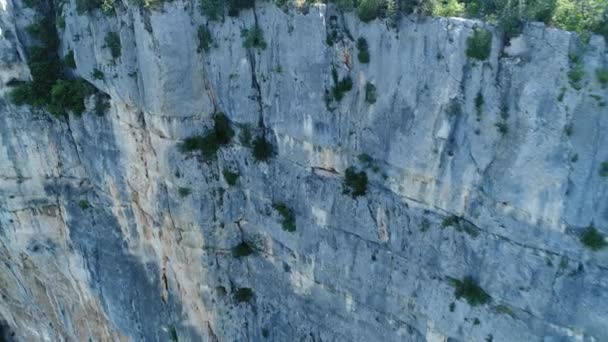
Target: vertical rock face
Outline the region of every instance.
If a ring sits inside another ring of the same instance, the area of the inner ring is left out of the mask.
[[[219,22],[207,22],[193,3],[175,0],[152,12],[122,6],[115,15],[77,15],[73,4],[63,5],[64,28],[59,29],[63,54],[73,50],[78,73],[111,97],[111,108],[103,115],[95,115],[91,98],[83,117],[55,118],[44,112],[7,101],[11,82],[28,79],[25,28],[35,15],[18,0],[2,0],[0,10],[0,335],[8,340],[269,341],[528,341],[549,340],[602,341],[608,339],[608,252],[585,249],[579,238],[589,224],[608,234],[608,178],[600,176],[601,163],[608,159],[608,92],[595,80],[595,69],[608,66],[605,41],[596,35],[585,45],[573,34],[532,24],[507,47],[494,30],[490,57],[482,62],[466,57],[466,40],[481,23],[467,20],[405,18],[395,30],[378,20],[367,24],[323,6],[288,13],[264,3]],[[211,160],[179,150],[183,139],[211,129],[213,113],[224,112],[238,135]],[[366,195],[353,198],[343,193],[343,174],[350,165],[366,172],[369,182]],[[455,298],[454,284],[468,275],[491,297],[485,304],[472,306],[464,297]],[[256,162],[243,136],[245,131],[270,140],[276,153],[268,162]],[[579,54],[586,73],[579,91],[568,85],[569,54]],[[257,25],[263,30],[266,49],[244,47],[242,32]],[[353,86],[340,101],[328,100],[336,80],[351,76]],[[284,230],[276,203],[283,203],[294,213],[296,230]],[[113,60],[104,38],[111,31],[120,35],[121,56]],[[208,51],[198,48],[198,26],[207,26],[214,41]],[[360,37],[367,39],[371,60],[367,65],[358,61],[356,40]],[[236,247],[244,241],[254,252],[240,257]],[[376,101],[366,101],[367,83],[375,85]],[[235,184],[229,185],[224,169],[239,174]],[[91,78],[94,67],[104,72],[103,81]]]

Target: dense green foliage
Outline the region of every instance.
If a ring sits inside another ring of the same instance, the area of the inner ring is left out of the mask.
[[[282,227],[285,231],[292,232],[296,231],[296,225],[295,216],[292,209],[288,207],[285,203],[280,202],[273,204],[273,208],[281,215],[282,219]]]
[[[360,19],[364,22],[368,22],[377,18],[380,14],[381,10],[385,4],[385,1],[381,0],[358,0],[357,12]]]
[[[451,279],[451,285],[455,288],[455,293],[456,298],[464,298],[471,306],[475,306],[479,305],[484,304],[490,301],[491,297],[479,286],[477,284],[473,278],[468,276],[461,280],[455,279]]]
[[[332,77],[334,84],[331,90],[331,96],[332,96],[331,100],[341,101],[345,93],[351,90],[353,85],[352,78],[348,75],[341,79],[338,78],[338,74],[336,69],[332,67]]]
[[[471,36],[467,38],[467,46],[466,53],[468,57],[482,61],[486,60],[489,56],[491,51],[492,34],[487,30],[480,28],[476,28]]]
[[[349,194],[353,197],[363,196],[366,193],[368,180],[367,175],[364,171],[357,172],[355,168],[351,166],[345,170],[344,189],[344,193]]]
[[[41,16],[37,23],[29,26],[26,30],[38,43],[28,50],[28,64],[32,77],[32,81],[19,83],[10,92],[10,100],[17,105],[29,105],[46,110],[57,116],[64,115],[68,110],[79,116],[85,110],[84,99],[93,92],[93,88],[85,80],[72,78],[64,71],[68,68],[63,65],[57,53],[59,42],[56,29],[52,20],[52,12]],[[70,65],[67,67],[73,67],[73,53],[68,53],[66,59]]]
[[[591,226],[586,229],[581,236],[581,242],[588,248],[594,251],[597,251],[606,247],[608,244],[605,239],[604,235],[599,232],[592,224]]]
[[[510,36],[517,35],[526,21],[539,21],[563,29],[581,33],[592,32],[608,37],[608,0],[455,0],[331,0],[331,2],[341,9],[347,11],[355,10],[362,21],[367,22],[379,17],[388,19],[393,27],[403,14],[420,14],[436,16],[451,16],[477,18],[497,24]]]
[[[223,145],[229,144],[233,137],[235,133],[231,126],[231,124],[229,120],[225,114],[221,112],[214,114],[214,130],[216,138],[218,144]]]

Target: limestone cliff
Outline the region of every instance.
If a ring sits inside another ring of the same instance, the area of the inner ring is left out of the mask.
[[[74,51],[76,73],[110,96],[110,107],[103,116],[95,114],[91,97],[84,115],[57,118],[39,109],[11,104],[7,95],[15,81],[29,79],[25,50],[30,43],[25,27],[35,19],[35,13],[18,0],[1,0],[0,5],[0,334],[21,341],[173,341],[608,341],[608,251],[586,249],[579,238],[592,223],[600,233],[608,233],[608,179],[599,172],[608,155],[608,93],[595,78],[595,69],[608,67],[607,43],[598,35],[585,44],[574,34],[531,23],[521,36],[507,42],[490,24],[462,19],[407,17],[395,29],[380,20],[362,24],[355,16],[321,5],[286,12],[266,2],[220,21],[208,22],[194,2],[175,0],[154,11],[121,5],[116,15],[78,15],[73,2],[62,6],[61,55]],[[227,115],[236,136],[212,160],[180,150],[183,140],[211,129],[215,112]],[[493,32],[490,57],[482,63],[466,56],[466,42],[477,26]],[[477,306],[455,296],[454,284],[470,275],[491,299]],[[353,197],[343,193],[344,172],[350,166],[366,172],[369,182],[366,195]],[[276,155],[264,163],[253,159],[246,132],[271,141]],[[262,28],[266,49],[243,46],[243,29]],[[571,85],[572,54],[578,54],[584,75],[578,90]],[[295,231],[284,230],[278,203],[284,203],[295,216]],[[331,99],[332,86],[349,75],[353,84],[341,99]],[[120,56],[113,58],[105,40],[109,31],[120,37]],[[367,39],[370,63],[358,61],[357,38]],[[199,26],[207,27],[213,42],[207,50],[199,48]],[[375,86],[375,101],[370,98],[368,84]],[[92,77],[95,68],[105,76]]]

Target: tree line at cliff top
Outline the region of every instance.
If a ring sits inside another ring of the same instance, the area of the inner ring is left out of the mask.
[[[592,32],[608,37],[608,0],[201,0],[200,7],[203,14],[213,20],[222,19],[226,13],[230,16],[238,16],[241,10],[253,7],[256,1],[260,2],[271,1],[283,8],[321,3],[330,3],[345,11],[356,11],[360,19],[365,22],[384,17],[394,24],[400,20],[401,16],[413,14],[435,16],[477,18],[501,26],[508,35],[515,35],[520,32],[525,21],[539,21],[558,28],[579,33],[588,36]],[[115,0],[75,0],[80,13],[100,9],[110,14],[121,1]],[[128,0],[133,4],[146,8],[154,9],[171,0]]]
[[[558,28],[583,34],[596,33],[608,37],[608,0],[330,0],[342,9],[356,11],[362,21],[369,21],[379,17],[383,17],[396,22],[402,14],[418,14],[436,16],[477,18],[500,25],[506,32],[514,35],[520,31],[523,23],[527,21],[539,21]],[[283,3],[288,0],[276,0],[277,3]]]

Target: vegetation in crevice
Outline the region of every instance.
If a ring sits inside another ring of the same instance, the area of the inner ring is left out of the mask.
[[[492,36],[491,32],[485,29],[481,28],[475,28],[472,35],[467,38],[467,42],[466,55],[470,58],[481,61],[485,61],[490,55],[491,51]]]
[[[461,217],[455,215],[451,215],[445,217],[442,222],[442,228],[446,228],[450,227],[454,228],[459,232],[464,232],[471,236],[471,237],[476,238],[479,236],[479,229],[472,224]]]
[[[580,238],[581,242],[589,249],[593,251],[597,251],[605,248],[608,244],[606,241],[605,236],[598,231],[592,224],[584,231]]]
[[[379,17],[388,19],[390,25],[395,27],[403,15],[418,14],[434,16],[475,18],[496,24],[500,27],[507,37],[517,36],[521,31],[525,22],[538,21],[569,31],[574,31],[586,37],[591,32],[608,37],[608,5],[606,0],[555,0],[521,1],[469,0],[335,0],[331,1],[343,11],[356,11],[362,21],[367,22]]]
[[[264,136],[258,136],[252,143],[252,155],[255,160],[259,162],[263,162],[267,161],[274,155],[274,151],[273,146]]]
[[[597,69],[596,70],[596,77],[599,83],[601,84],[602,88],[606,88],[608,85],[608,68],[599,68]]]
[[[357,40],[356,47],[358,51],[358,58],[359,62],[366,64],[370,62],[370,57],[368,44],[366,39],[362,37],[361,37]]]
[[[602,177],[608,177],[608,161],[605,161],[600,164],[600,166],[599,175]]]
[[[234,136],[234,132],[232,128],[229,120],[224,113],[219,112],[214,115],[214,128],[208,130],[202,135],[195,135],[187,138],[181,143],[180,148],[182,153],[200,152],[206,160],[211,160],[215,158],[217,153],[221,146],[228,145]]]
[[[368,179],[367,174],[363,171],[358,172],[355,168],[351,166],[345,170],[345,177],[343,187],[343,193],[351,195],[354,198],[365,195],[367,190]]]
[[[292,209],[282,202],[278,202],[273,204],[273,208],[278,212],[282,219],[281,222],[282,227],[285,231],[292,232],[296,231],[296,222],[295,215]]]
[[[374,104],[375,103],[377,99],[376,88],[374,84],[370,82],[366,82],[365,93],[365,101],[370,104]]]
[[[332,111],[331,104],[334,100],[338,102],[342,100],[346,92],[351,91],[353,84],[351,77],[348,75],[339,80],[337,69],[332,67],[332,73],[331,71],[332,79],[334,84],[331,89],[331,93],[326,91],[325,97],[326,107]]]
[[[248,302],[252,299],[254,294],[252,289],[250,288],[245,287],[243,288],[239,288],[235,291],[234,295],[234,299],[239,303],[244,302]]]
[[[104,48],[105,48],[109,49],[113,60],[115,60],[121,56],[121,42],[120,37],[117,32],[111,31],[106,34],[104,41],[105,43]]]
[[[192,190],[190,188],[186,187],[179,187],[178,190],[178,194],[183,198],[189,196],[192,192]]]
[[[239,139],[240,144],[246,147],[251,147],[252,139],[251,126],[247,124],[244,124],[240,126]]]
[[[454,294],[457,299],[463,298],[467,301],[469,305],[474,306],[482,305],[487,303],[492,299],[477,283],[471,276],[465,276],[462,280],[454,279],[450,279],[450,283],[454,288]]]
[[[83,79],[71,77],[67,69],[75,67],[73,60],[73,53],[67,53],[65,60],[67,65],[63,64],[57,52],[59,47],[59,40],[54,23],[54,12],[52,7],[45,10],[41,8],[37,9],[39,18],[38,22],[27,27],[26,30],[37,43],[28,49],[28,64],[32,77],[32,81],[18,83],[10,91],[9,99],[16,105],[28,105],[45,110],[56,116],[60,116],[70,112],[79,115],[83,113],[85,109],[84,99],[94,92],[94,88]]]
[[[243,29],[242,34],[244,40],[243,45],[247,48],[257,48],[263,50],[267,48],[267,44],[264,38],[263,30],[258,26],[256,25],[249,29]]]
[[[79,207],[84,210],[85,210],[91,207],[90,203],[86,200],[80,200],[78,203]]]
[[[581,83],[585,76],[584,66],[581,57],[574,53],[569,54],[570,65],[570,69],[568,73],[569,82],[570,86],[576,90],[580,90],[583,85]]]
[[[228,185],[233,186],[235,185],[239,177],[239,174],[235,172],[233,172],[229,169],[228,168],[224,168],[222,172],[223,175]]]
[[[201,53],[201,52],[205,51],[205,52],[209,51],[213,43],[213,39],[210,31],[207,26],[201,26],[203,25],[199,26],[197,31],[198,45],[197,52]]]
[[[233,256],[237,258],[244,257],[248,256],[254,253],[255,249],[253,247],[249,242],[245,241],[244,241],[232,248],[232,252]]]
[[[102,80],[105,78],[105,74],[100,70],[98,68],[94,68],[91,73],[91,77],[96,80]]]

